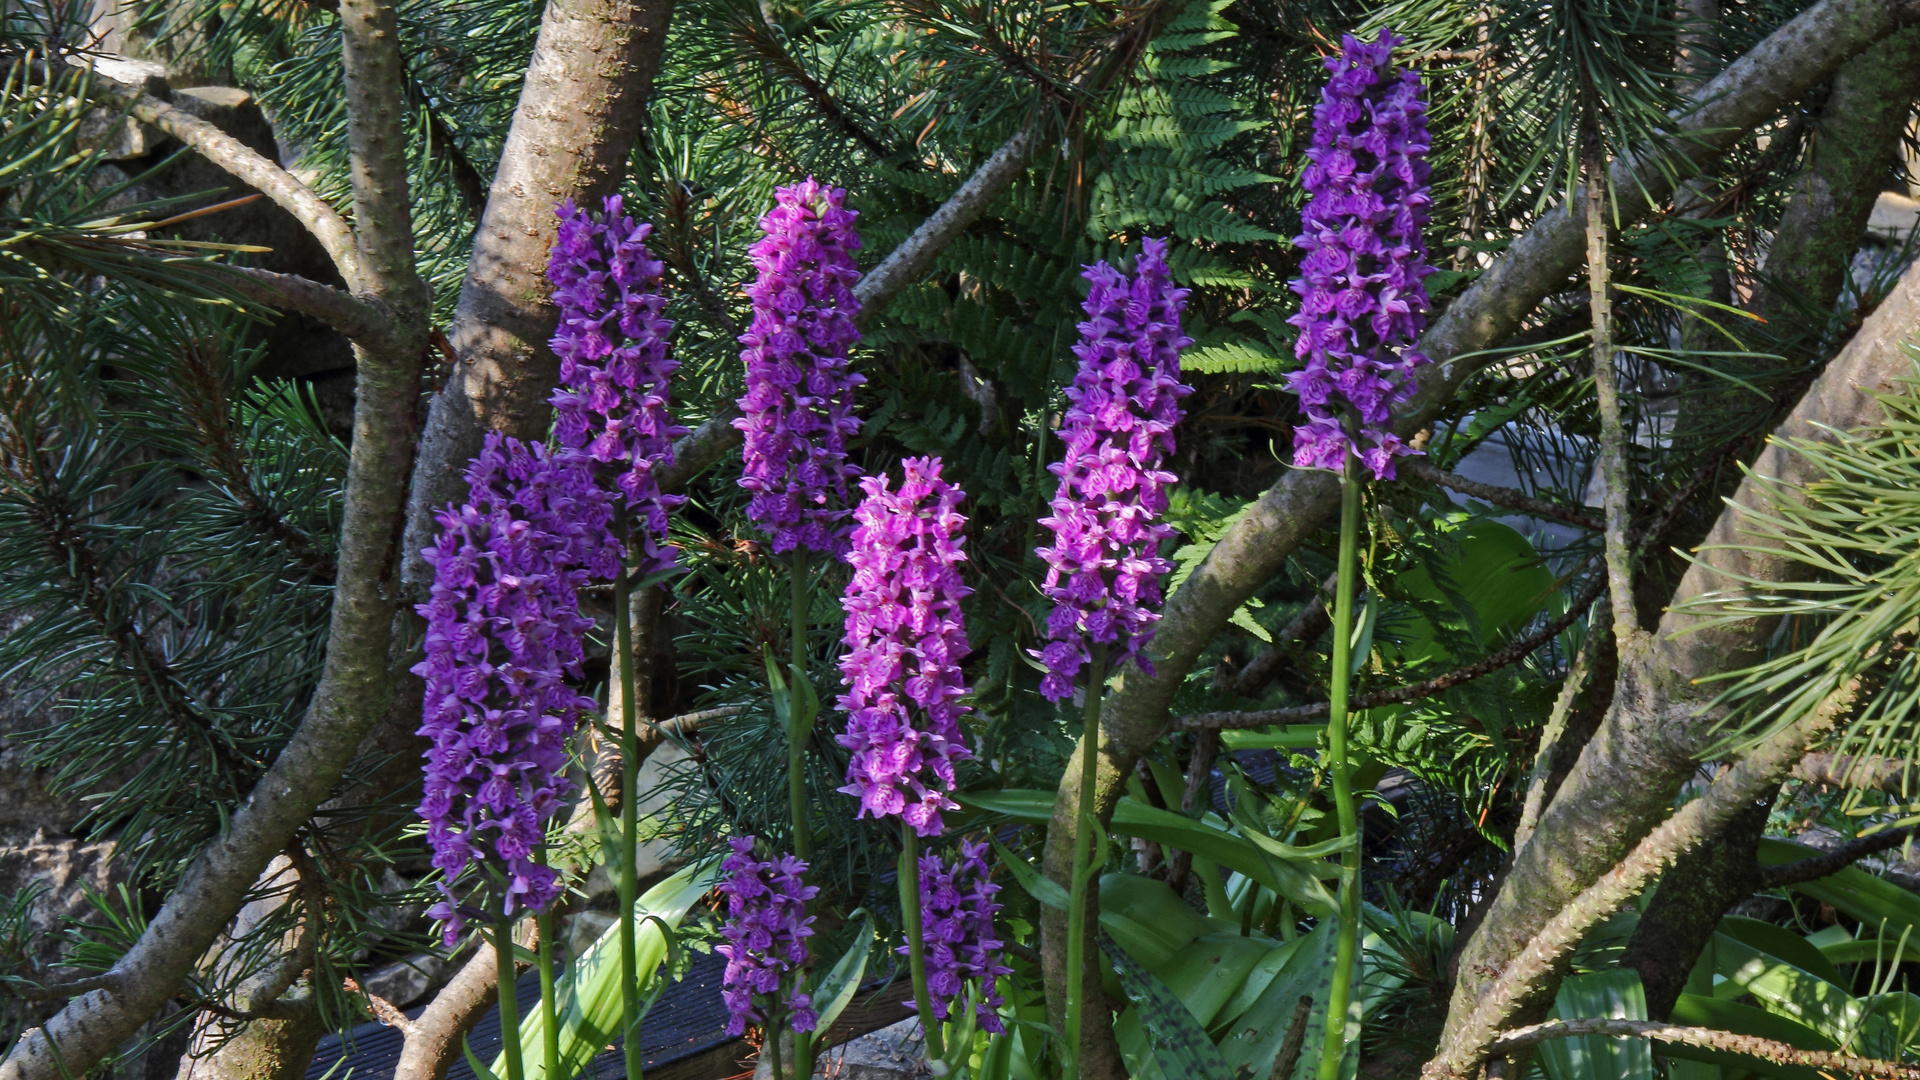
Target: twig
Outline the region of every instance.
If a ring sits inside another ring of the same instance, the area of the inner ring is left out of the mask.
[[[1202,731],[1196,737],[1180,805],[1181,813],[1191,816],[1200,803],[1203,792],[1210,788],[1210,780],[1220,745],[1220,737],[1217,731]],[[1183,892],[1191,867],[1193,854],[1185,849],[1174,849],[1169,857],[1166,883],[1177,894]]]
[[[414,1033],[414,1022],[401,1009],[385,998],[368,992],[352,977],[343,978],[343,989],[349,994],[360,994],[366,998],[371,1012],[379,1023],[400,1030],[404,1036],[411,1037]]]
[[[1605,211],[1610,179],[1597,132],[1589,130],[1584,164],[1587,258],[1592,335],[1591,364],[1600,421],[1599,469],[1604,486],[1605,562],[1613,615],[1614,639],[1622,652],[1637,649],[1641,636],[1634,604],[1629,532],[1630,524],[1631,476],[1627,454],[1628,443],[1616,374],[1609,291],[1609,237]]]
[[[1768,1061],[1778,1065],[1792,1065],[1883,1080],[1920,1080],[1920,1065],[1863,1057],[1832,1051],[1801,1049],[1782,1042],[1724,1031],[1654,1021],[1605,1018],[1583,1018],[1545,1022],[1503,1032],[1490,1048],[1495,1054],[1503,1054],[1552,1039],[1587,1035],[1638,1036],[1672,1044],[1685,1045],[1728,1052]]]
[[[1776,888],[1816,880],[1834,874],[1861,859],[1902,845],[1915,834],[1915,829],[1910,828],[1886,831],[1851,841],[1829,852],[1790,863],[1761,867],[1760,876],[1764,888]]]
[[[1288,647],[1295,642],[1310,642],[1326,630],[1331,623],[1325,598],[1337,588],[1338,574],[1326,578],[1318,594],[1290,620],[1254,658],[1236,672],[1224,673],[1216,678],[1216,690],[1238,697],[1254,697],[1272,681],[1288,658]]]
[[[1486,675],[1520,661],[1549,642],[1578,620],[1606,587],[1605,579],[1597,576],[1571,602],[1567,612],[1544,627],[1475,662],[1428,680],[1371,694],[1355,695],[1351,707],[1355,711],[1409,702],[1432,695]],[[1172,730],[1198,731],[1254,728],[1327,718],[1331,707],[1327,702],[1268,710],[1213,712],[1176,718],[1172,723]]]
[[[230,174],[264,194],[302,224],[318,240],[350,286],[362,282],[362,270],[353,232],[342,216],[296,177],[215,125],[95,70],[87,74],[88,86],[103,97],[127,109],[134,118],[172,135]]]
[[[1494,505],[1523,512],[1531,516],[1559,521],[1592,531],[1603,531],[1606,525],[1602,519],[1577,508],[1532,497],[1518,490],[1479,482],[1438,469],[1420,458],[1409,458],[1398,464],[1401,472],[1427,481]]]
[[[1832,787],[1899,792],[1906,776],[1912,767],[1911,759],[1877,756],[1863,758],[1822,752],[1806,755],[1793,769],[1792,778],[1806,783]]]
[[[1545,808],[1547,782],[1553,770],[1561,741],[1575,700],[1592,672],[1597,651],[1604,647],[1609,637],[1591,626],[1569,670],[1544,728],[1523,802],[1522,814],[1512,842],[1512,851],[1521,848],[1531,836]]]
[[[1270,1075],[1270,1080],[1286,1080],[1291,1076],[1301,1054],[1303,1047],[1313,1000],[1310,996],[1302,995],[1298,1000],[1286,1035],[1276,1058],[1275,1065]]]
[[[762,7],[755,4],[742,9],[735,9],[726,21],[733,27],[736,38],[775,72],[778,77],[790,83],[806,97],[817,113],[879,160],[884,160],[898,153],[860,125],[833,96],[829,89],[812,75],[774,36],[774,28],[768,24]]]
[[[121,978],[114,972],[108,972],[66,982],[29,987],[14,983],[0,984],[0,994],[23,1000],[45,1000],[70,998],[96,990],[116,991]]]

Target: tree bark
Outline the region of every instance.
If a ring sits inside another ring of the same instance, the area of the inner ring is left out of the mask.
[[[1812,134],[1809,166],[1793,186],[1790,200],[1769,248],[1754,308],[1777,338],[1814,335],[1825,329],[1824,315],[1833,309],[1851,267],[1852,256],[1861,245],[1869,215],[1898,152],[1902,131],[1916,96],[1920,96],[1920,27],[1908,27],[1883,39],[1844,66],[1835,77]]]
[[[318,1009],[308,1008],[297,1015],[284,1018],[254,1019],[222,1042],[214,1052],[205,1057],[186,1056],[181,1061],[175,1080],[301,1080],[322,1036],[327,1033],[327,1025]]]
[[[1649,1019],[1667,1020],[1693,969],[1724,915],[1762,886],[1757,851],[1774,799],[1759,800],[1739,813],[1725,829],[1676,861],[1661,879],[1622,956],[1621,967],[1638,970],[1645,992]]]
[[[1700,615],[1669,609],[1649,650],[1623,662],[1612,706],[1526,845],[1515,853],[1512,872],[1463,954],[1448,1029],[1473,1012],[1489,980],[1502,971],[1556,912],[1604,873],[1663,817],[1713,735],[1712,717],[1701,708],[1714,692],[1693,685],[1698,678],[1747,666],[1760,658],[1775,621],[1754,619],[1708,626]],[[1779,445],[1783,439],[1818,439],[1885,419],[1871,392],[1891,392],[1914,368],[1901,343],[1920,320],[1920,264],[1916,264],[1808,391],[1752,466],[1752,475],[1797,485],[1815,478],[1805,460]],[[1675,608],[1734,581],[1781,582],[1799,573],[1798,565],[1741,533],[1743,507],[1758,507],[1765,496],[1750,475],[1721,515],[1672,599]],[[1535,988],[1533,1006],[1552,997],[1550,979]]]
[[[599,199],[614,192],[624,174],[663,55],[674,0],[552,0],[546,6],[537,42],[479,226],[449,337],[459,361],[431,405],[414,473],[405,542],[405,582],[422,591],[428,574],[418,553],[430,543],[436,511],[463,495],[462,473],[490,430],[537,439],[549,423],[548,398],[557,380],[558,362],[548,345],[557,321],[545,268],[558,225],[554,207],[567,198],[597,212]]]
[[[1172,698],[1202,650],[1249,595],[1272,576],[1292,551],[1331,516],[1338,503],[1338,481],[1329,473],[1300,470],[1288,472],[1244,513],[1167,603],[1154,640],[1157,675],[1150,678],[1128,668],[1105,701],[1095,803],[1103,820],[1111,815],[1135,761],[1166,732]],[[1675,141],[1669,152],[1702,162],[1723,151],[1746,131],[1834,73],[1839,66],[1920,11],[1914,0],[1822,0],[1758,44],[1695,94],[1696,108],[1676,120],[1675,128],[1690,137]],[[1548,213],[1510,246],[1423,336],[1418,348],[1436,363],[1422,370],[1419,391],[1397,425],[1406,436],[1418,432],[1457,391],[1470,371],[1452,358],[1501,344],[1545,297],[1565,289],[1583,254],[1583,226],[1564,204]],[[1671,192],[1672,179],[1643,154],[1613,163],[1612,178],[1623,226],[1636,220]],[[1069,843],[1081,780],[1077,753],[1071,753],[1057,796],[1043,864],[1049,876],[1064,881],[1072,858]],[[1064,947],[1051,937],[1044,945],[1054,964],[1064,963]],[[1617,841],[1608,859],[1585,879],[1591,881],[1625,850]],[[1563,843],[1564,821],[1542,827]]]
[[[396,605],[397,533],[415,441],[415,407],[426,340],[426,288],[414,271],[399,55],[392,8],[386,0],[343,0],[343,52],[355,216],[354,253],[358,272],[344,274],[357,297],[386,305],[395,316],[391,333],[378,343],[357,342],[356,404],[326,658],[312,701],[291,739],[218,837],[201,850],[142,935],[111,969],[104,986],[77,997],[42,1025],[22,1033],[0,1066],[0,1080],[48,1080],[85,1073],[139,1029],[173,994],[240,907],[252,884],[329,794],[388,699],[388,657]]]

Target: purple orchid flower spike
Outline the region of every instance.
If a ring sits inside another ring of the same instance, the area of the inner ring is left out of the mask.
[[[1305,251],[1301,277],[1290,284],[1302,299],[1300,312],[1288,320],[1300,330],[1294,349],[1306,366],[1285,376],[1308,419],[1293,433],[1295,467],[1344,470],[1349,453],[1356,454],[1377,480],[1394,478],[1393,458],[1414,453],[1391,428],[1391,410],[1413,391],[1412,371],[1429,360],[1408,347],[1424,328],[1430,302],[1422,281],[1430,273],[1422,231],[1430,216],[1427,109],[1418,73],[1392,66],[1392,49],[1402,40],[1384,30],[1373,44],[1345,36],[1342,54],[1324,62],[1332,75],[1314,114],[1313,138],[1302,183],[1311,196],[1296,245]]]

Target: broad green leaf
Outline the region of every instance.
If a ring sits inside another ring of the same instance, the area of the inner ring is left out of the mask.
[[[1719,932],[1734,938],[1830,982],[1844,990],[1850,986],[1823,951],[1792,930],[1758,920],[1736,915],[1729,915],[1722,918],[1717,928]]]
[[[1144,1029],[1153,1061],[1166,1080],[1235,1080],[1235,1076],[1222,1055],[1187,1006],[1173,992],[1108,935],[1101,934],[1101,947]],[[1139,1069],[1137,1075],[1147,1075],[1148,1069]]]
[[[1155,970],[1154,974],[1185,1004],[1202,1026],[1211,1028],[1263,960],[1276,949],[1276,943],[1266,937],[1241,937],[1237,931],[1206,934],[1174,956],[1169,963]]]
[[[1863,998],[1864,1003],[1876,1020],[1884,1022],[1884,1028],[1878,1022],[1870,1029],[1873,1033],[1860,1047],[1867,1055],[1884,1059],[1900,1059],[1920,1042],[1920,997],[1906,991],[1894,991]]]
[[[1715,988],[1715,997],[1732,998],[1744,992],[1753,996],[1766,1010],[1794,1019],[1842,1045],[1850,1043],[1872,1020],[1866,1006],[1837,985],[1720,931],[1713,936],[1716,973],[1728,980]]]
[[[805,673],[789,663],[784,666],[791,679],[782,674],[782,663],[775,658],[770,645],[763,643],[763,657],[766,667],[775,718],[792,742],[804,742],[809,738],[819,711],[819,699]]]
[[[1820,946],[1820,953],[1835,965],[1860,963],[1890,965],[1896,962],[1920,962],[1920,945],[1911,940],[1903,946],[1895,939],[1866,937]]]
[[[1146,928],[1158,943],[1153,951],[1171,953],[1206,935],[1230,927],[1226,921],[1207,918],[1195,912],[1163,882],[1137,875],[1116,873],[1103,876],[1100,885],[1100,905],[1103,916],[1108,913],[1123,916]],[[1123,942],[1134,955],[1158,972],[1158,967],[1130,942]],[[1231,926],[1237,933],[1237,923]]]
[[[1654,1080],[1652,1048],[1646,1039],[1590,1035],[1549,1040],[1539,1046],[1540,1063],[1550,1080]],[[1564,980],[1557,994],[1553,1015],[1562,1019],[1587,1018],[1648,1019],[1645,993],[1637,971],[1617,969],[1573,976]]]
[[[1309,1015],[1307,1033],[1309,1046],[1318,1047],[1325,1024],[1325,1009],[1335,944],[1332,920],[1327,920],[1310,932],[1274,948],[1273,955],[1279,955],[1278,967],[1257,997],[1236,1015],[1237,1000],[1222,1010],[1225,1021],[1219,1033],[1221,1054],[1238,1073],[1262,1078],[1270,1076],[1301,996],[1309,997],[1315,1003]],[[1312,1076],[1313,1064],[1296,1065],[1293,1076]],[[1300,1059],[1307,1063],[1317,1058],[1303,1051]]]
[[[988,837],[1001,860],[1025,891],[1037,901],[1048,907],[1063,911],[1069,908],[1071,900],[1067,890],[1042,874],[1024,859],[1012,853],[995,837]]]
[[[1339,851],[1338,840],[1300,849],[1261,836],[1265,845],[1217,826],[1121,798],[1109,827],[1116,833],[1191,852],[1222,867],[1237,871],[1315,913],[1331,910],[1334,897],[1318,882],[1321,875],[1333,876],[1338,868],[1321,862],[1323,855]],[[1028,824],[1043,825],[1051,820],[1054,792],[1009,789],[1000,791],[959,793],[954,797],[965,807],[999,814]],[[1276,853],[1270,857],[1266,845]]]
[[[620,991],[619,924],[613,924],[575,960],[558,987],[558,1013],[561,1020],[560,1043],[562,1073],[567,1077],[576,1077],[592,1058],[609,1046],[620,1029],[622,1008]],[[637,969],[647,983],[658,986],[656,972],[670,948],[662,923],[675,928],[719,877],[718,860],[686,867],[648,891],[636,901],[633,918],[643,920],[635,931]],[[542,1044],[544,1024],[540,1010],[531,1010],[519,1025],[522,1047],[538,1047]],[[542,1054],[525,1055],[525,1080],[546,1080]],[[496,1074],[504,1069],[503,1054],[492,1063]]]
[[[471,1048],[469,1036],[463,1034],[461,1038],[463,1055],[474,1075],[481,1080],[500,1080],[495,1072],[487,1067],[477,1056]],[[495,1064],[504,1069],[504,1055],[495,1059]],[[540,1068],[544,1071],[544,1062],[540,1062]]]
[[[812,1003],[818,1015],[817,1030],[826,1031],[853,999],[864,976],[869,960],[874,935],[871,919],[863,916],[853,942],[833,967],[820,980],[811,991]]]

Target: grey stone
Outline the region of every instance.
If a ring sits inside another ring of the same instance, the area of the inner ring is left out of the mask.
[[[911,1018],[824,1051],[817,1060],[814,1076],[823,1080],[905,1080],[932,1076],[931,1071],[923,1058],[923,1045],[919,1021]]]
[[[430,993],[446,982],[453,975],[454,965],[447,960],[431,954],[421,953],[379,968],[359,980],[361,986],[371,995],[381,998],[404,1010],[426,999]]]

